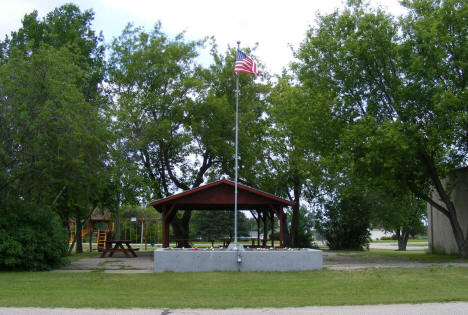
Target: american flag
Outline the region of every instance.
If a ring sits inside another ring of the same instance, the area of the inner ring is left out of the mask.
[[[237,56],[234,70],[234,74],[239,72],[258,75],[262,75],[261,73],[257,71],[257,67],[255,62],[249,57],[246,54],[239,50],[237,50]]]

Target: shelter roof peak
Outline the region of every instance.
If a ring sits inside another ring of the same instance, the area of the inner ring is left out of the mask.
[[[220,186],[227,185],[232,187],[236,186],[234,182],[226,179],[222,179],[217,181],[209,183],[208,184],[191,189],[151,202],[150,205],[154,207],[162,206],[164,204],[175,203],[177,200],[196,193],[212,189],[215,189]],[[238,183],[238,188],[239,192],[248,192],[268,200],[273,204],[279,204],[285,206],[294,206],[294,203],[288,200],[281,198],[269,193],[253,188],[249,186]]]

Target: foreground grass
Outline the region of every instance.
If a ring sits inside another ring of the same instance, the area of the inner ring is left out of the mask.
[[[167,308],[219,308],[242,307],[294,307],[316,305],[385,304],[394,303],[442,302],[451,301],[468,301],[468,268],[445,267],[414,269],[373,269],[353,271],[338,271],[324,270],[320,271],[275,273],[269,272],[240,273],[236,272],[139,274],[107,274],[98,272],[86,273],[0,273],[0,306],[73,307],[119,308],[142,307]]]

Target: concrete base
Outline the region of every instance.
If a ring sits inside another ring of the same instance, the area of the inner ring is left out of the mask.
[[[161,272],[169,271],[176,272],[199,272],[222,271],[293,271],[322,269],[323,262],[322,251],[311,249],[305,249],[289,251],[285,250],[276,251],[270,250],[239,251],[197,250],[158,249],[154,251],[154,272]]]

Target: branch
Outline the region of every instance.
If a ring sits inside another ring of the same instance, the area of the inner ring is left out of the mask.
[[[50,207],[52,208],[56,203],[67,187],[67,185],[64,185],[63,187],[57,195],[53,201]]]
[[[429,203],[430,205],[438,210],[448,218],[449,218],[449,214],[447,210],[441,205],[436,202],[427,196],[423,194],[419,194],[414,191],[410,188],[415,195],[425,201]]]
[[[156,178],[152,170],[149,154],[144,148],[143,148],[139,150],[139,152],[140,158],[147,170],[150,176],[153,181],[156,181]]]
[[[174,183],[176,186],[184,190],[189,190],[190,188],[188,185],[178,180],[176,176],[173,174],[171,164],[170,166],[170,162],[167,150],[163,150],[164,160],[164,164],[165,162],[166,169],[170,178]]]
[[[203,181],[203,176],[206,172],[213,164],[213,162],[209,156],[209,155],[208,151],[206,151],[203,156],[203,161],[202,165],[199,170],[197,174],[196,179],[192,187],[193,188],[195,188],[199,186]]]
[[[161,178],[161,182],[165,193],[165,197],[169,195],[169,190],[166,176],[164,166],[162,163],[158,163],[158,171]],[[161,161],[163,160],[161,156],[161,151],[159,151],[159,160]]]

